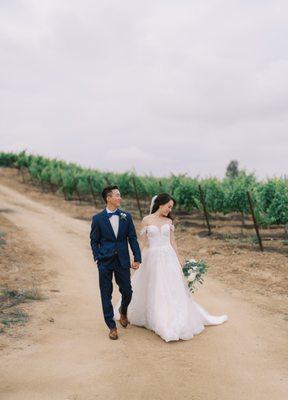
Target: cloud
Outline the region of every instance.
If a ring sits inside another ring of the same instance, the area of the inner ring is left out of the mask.
[[[11,0],[0,3],[0,114],[1,148],[9,150],[23,148],[52,156],[56,155],[86,165],[108,169],[111,155],[117,159],[119,168],[128,168],[133,164],[140,173],[148,168],[158,174],[167,174],[171,171],[224,175],[226,164],[236,156],[240,164],[255,170],[261,176],[284,173],[288,166],[288,160],[282,158],[283,148],[287,148],[288,52],[286,41],[288,33],[288,4],[283,0],[270,1],[246,0],[217,1],[213,0],[188,2],[184,0],[124,1],[108,0],[104,2],[67,0],[43,2],[32,0]]]
[[[141,173],[145,172],[148,173],[158,169],[163,162],[167,162],[167,160],[158,157],[150,152],[146,152],[135,146],[130,146],[126,147],[116,147],[109,150],[107,152],[105,155],[104,160],[107,165],[110,164],[110,170],[117,170],[121,172],[134,169],[137,171],[139,165],[141,165]]]

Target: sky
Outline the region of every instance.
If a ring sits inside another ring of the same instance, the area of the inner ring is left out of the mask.
[[[201,177],[214,176],[222,178],[230,160],[238,160],[240,168],[255,173],[260,179],[287,174],[288,170],[288,6],[287,0],[173,0],[117,0],[60,0],[0,0],[0,151],[19,151],[25,149],[29,152],[76,162],[87,167],[120,172],[134,168],[138,174],[168,175],[172,172]]]

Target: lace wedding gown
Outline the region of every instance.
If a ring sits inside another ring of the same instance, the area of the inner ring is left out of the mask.
[[[131,279],[131,283],[133,291],[132,299],[128,309],[128,318],[133,325],[145,327],[153,331],[167,342],[180,339],[185,340],[191,339],[194,335],[198,334],[204,330],[204,325],[217,325],[222,323],[228,319],[228,315],[215,316],[211,315],[201,306],[193,300],[176,253],[170,242],[170,229],[174,229],[174,224],[166,223],[160,227],[153,225],[148,225],[141,230],[140,235],[147,234],[149,247],[142,252],[142,263]],[[119,320],[120,316],[118,310],[121,303],[121,298],[114,308],[114,318]]]

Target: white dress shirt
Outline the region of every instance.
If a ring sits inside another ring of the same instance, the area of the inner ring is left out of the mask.
[[[111,224],[116,237],[117,237],[119,226],[119,215],[112,215],[109,219]],[[111,211],[113,210],[110,210],[106,207],[107,212],[113,212],[117,210]]]

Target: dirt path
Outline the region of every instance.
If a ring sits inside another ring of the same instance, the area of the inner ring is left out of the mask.
[[[228,313],[229,321],[219,326],[208,327],[199,335],[188,341],[166,343],[150,331],[133,326],[126,330],[119,328],[120,340],[113,342],[107,338],[107,329],[103,321],[99,295],[97,270],[92,260],[89,242],[90,223],[79,221],[29,199],[13,190],[0,185],[0,207],[11,211],[3,214],[23,230],[43,253],[46,268],[58,271],[55,284],[47,283],[46,289],[59,289],[46,300],[35,305],[35,311],[19,348],[15,350],[2,352],[0,379],[0,398],[7,400],[59,400],[125,399],[240,400],[247,399],[259,400],[284,400],[288,391],[287,364],[287,322],[263,312],[235,294],[232,290],[207,277],[204,287],[193,295],[196,300],[214,314]],[[118,300],[119,294],[115,287],[114,301]],[[54,324],[48,321],[53,316]]]

